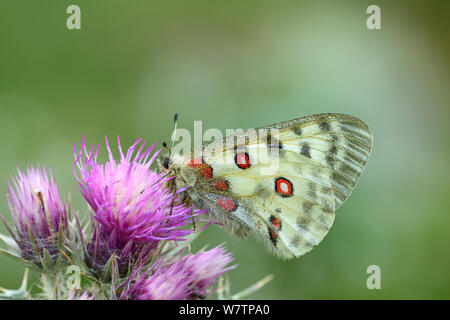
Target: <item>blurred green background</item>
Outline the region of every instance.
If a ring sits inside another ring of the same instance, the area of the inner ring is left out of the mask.
[[[450,1],[444,1],[291,1],[186,1],[40,0],[36,1],[2,0],[0,5],[0,176],[2,194],[6,191],[6,177],[29,164],[44,164],[52,169],[62,194],[71,193],[76,206],[83,211],[86,207],[78,191],[72,172],[72,148],[85,133],[88,144],[99,143],[104,147],[104,136],[120,136],[125,147],[139,137],[160,143],[169,140],[174,112],[180,112],[180,126],[192,130],[194,120],[204,120],[203,128],[251,128],[315,113],[338,112],[353,115],[365,121],[374,132],[374,147],[370,161],[350,199],[337,211],[334,226],[321,244],[305,256],[288,262],[276,258],[252,238],[243,241],[233,238],[216,226],[206,228],[193,248],[226,242],[240,266],[230,274],[232,292],[237,292],[272,273],[275,279],[251,297],[262,299],[405,299],[450,298],[450,178],[449,162],[450,42]],[[25,268],[2,255],[0,261],[0,286],[11,288],[19,286]],[[366,27],[366,9],[371,3],[381,6],[382,30],[369,31]],[[82,30],[66,29],[66,7],[75,3],[81,7]],[[366,268],[373,263],[381,267],[381,290],[368,290]],[[4,197],[0,201],[0,212],[10,217]]]

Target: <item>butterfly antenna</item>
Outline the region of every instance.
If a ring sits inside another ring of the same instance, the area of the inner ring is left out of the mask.
[[[175,142],[176,134],[178,119],[178,113],[175,113],[174,116],[174,129],[171,139],[172,140],[171,149],[173,148]]]
[[[169,157],[170,159],[171,152],[174,146],[174,145],[176,138],[176,133],[178,121],[178,113],[175,113],[174,116],[174,129],[171,138],[172,143],[170,149],[164,141],[163,146],[169,150]],[[175,204],[174,203],[176,196],[177,198],[177,192],[176,187],[177,186],[173,185],[173,197],[171,202],[171,206],[169,215],[171,215]],[[195,232],[195,222],[194,217],[191,218],[193,219],[194,230]],[[184,202],[183,200],[182,203]]]
[[[169,150],[169,153],[168,158],[170,158],[172,149],[173,149],[174,144],[176,136],[177,125],[178,119],[178,113],[175,113],[174,118],[174,129],[171,138],[172,144],[171,142],[171,147],[168,146],[166,142],[164,142],[162,143],[163,147]]]
[[[170,146],[169,148],[166,142],[163,142],[162,144],[165,149],[166,147],[169,151],[168,159],[169,157],[170,159],[171,153],[172,148]]]

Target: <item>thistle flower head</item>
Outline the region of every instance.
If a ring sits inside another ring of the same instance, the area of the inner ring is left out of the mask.
[[[208,251],[201,251],[195,254],[188,254],[182,257],[178,256],[178,260],[167,263],[159,263],[156,268],[145,273],[138,278],[128,289],[124,291],[121,297],[123,299],[152,300],[178,300],[206,298],[213,292],[212,288],[217,282],[219,277],[226,272],[234,268],[236,266],[228,266],[233,260],[231,254],[226,252],[220,245]]]
[[[223,274],[236,267],[229,264],[233,261],[232,255],[221,246],[191,254],[189,244],[195,237],[195,228],[187,228],[191,222],[204,221],[199,216],[207,211],[188,207],[179,195],[187,189],[168,188],[169,181],[175,177],[167,177],[164,170],[159,174],[151,170],[151,165],[161,150],[154,152],[155,144],[145,148],[145,143],[139,138],[124,154],[118,137],[118,158],[114,157],[107,138],[105,137],[108,158],[103,164],[98,161],[99,146],[87,147],[83,136],[81,148],[77,150],[74,145],[75,162],[73,168],[81,193],[91,209],[88,215],[80,219],[70,205],[64,204],[59,197],[57,186],[49,169],[28,167],[26,173],[20,171],[8,181],[7,201],[12,215],[14,227],[9,226],[0,213],[0,217],[13,238],[0,233],[0,238],[11,250],[0,249],[0,253],[19,259],[28,266],[38,267],[41,292],[36,297],[48,299],[88,300],[103,299],[141,300],[198,299],[210,298],[216,291],[220,299],[224,292],[229,292],[219,279]],[[26,299],[32,297],[27,285],[27,271],[22,286],[17,290],[0,289],[0,298],[11,298]],[[240,297],[261,287],[267,280],[263,281],[233,297]],[[66,269],[61,267],[66,266],[68,261],[71,265]],[[209,221],[200,231],[213,221]]]
[[[108,160],[105,164],[97,163],[99,146],[94,151],[95,145],[88,152],[84,139],[80,150],[75,152],[75,162],[74,169],[78,168],[79,175],[75,174],[79,183],[81,193],[87,201],[94,212],[95,225],[91,251],[97,256],[95,260],[101,264],[115,251],[119,258],[136,255],[137,250],[144,248],[148,251],[156,247],[160,240],[183,240],[184,236],[190,234],[193,230],[180,228],[192,222],[192,216],[197,216],[200,212],[179,203],[177,195],[165,188],[163,176],[152,171],[150,167],[160,150],[153,153],[155,144],[145,149],[145,143],[140,138],[129,148],[126,154],[123,153],[119,138],[118,143],[120,158],[116,161],[111,151],[107,137],[105,139],[108,152]]]
[[[16,232],[13,236],[15,239],[20,249],[22,258],[32,261],[39,265],[44,249],[48,252],[51,258],[54,262],[58,254],[58,239],[60,230],[67,231],[67,217],[66,208],[60,200],[56,183],[50,170],[49,175],[44,167],[43,171],[39,166],[37,168],[29,167],[26,173],[21,172],[18,168],[18,173],[16,177],[12,177],[8,184],[8,192],[6,196],[9,208],[11,212]]]

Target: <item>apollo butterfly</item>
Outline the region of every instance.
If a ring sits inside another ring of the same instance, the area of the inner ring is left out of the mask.
[[[182,156],[174,153],[160,162],[160,169],[168,175],[173,177],[170,187],[176,190],[183,189],[187,200],[200,209],[207,209],[211,219],[223,225],[226,230],[239,237],[244,237],[251,233],[261,240],[280,257],[287,259],[303,255],[323,240],[334,222],[335,211],[350,194],[354,188],[369,158],[372,145],[372,133],[366,124],[357,118],[342,114],[316,114],[255,129],[256,134],[243,139],[240,133],[226,137],[223,141],[215,141],[200,148],[201,157],[192,159],[195,150]]]

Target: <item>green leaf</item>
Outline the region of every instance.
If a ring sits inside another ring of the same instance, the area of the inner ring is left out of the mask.
[[[19,242],[18,241],[14,233],[8,224],[6,220],[3,216],[4,215],[0,214],[0,219],[16,243],[18,245]]]
[[[59,270],[63,264],[64,264],[65,260],[62,254],[59,254],[54,264],[54,269]]]
[[[273,275],[268,275],[261,280],[256,283],[248,288],[241,291],[231,296],[231,300],[239,300],[249,296],[259,290],[265,285],[272,280],[273,280]]]
[[[67,260],[72,264],[78,265],[84,269],[86,270],[88,269],[84,260],[78,253],[77,251],[66,245],[65,245],[63,250],[61,250],[61,254],[65,256],[66,260]]]
[[[33,250],[34,253],[38,256],[40,256],[35,239],[30,227],[28,226],[27,225],[27,230],[28,234]]]
[[[81,272],[81,277],[91,282],[98,283],[99,281],[98,279],[93,276],[89,273]]]
[[[40,269],[34,264],[30,261],[24,259],[20,256],[13,252],[2,249],[0,249],[0,254],[7,256],[11,258],[24,264],[25,264],[26,267],[31,268],[36,271],[40,271]]]
[[[0,233],[0,240],[1,240],[10,248],[17,252],[19,252],[19,248],[16,242],[13,238]]]
[[[53,269],[54,265],[51,257],[47,249],[45,248],[43,248],[43,252],[42,256],[40,256],[42,267],[45,272],[49,272]]]
[[[62,229],[63,229],[60,223],[58,233],[58,249],[62,250],[63,249],[64,241],[64,235]]]
[[[111,290],[110,299],[112,299],[116,300],[117,298],[117,288],[119,285],[120,276],[119,271],[119,267],[117,261],[117,259],[114,259],[112,264],[111,283]]]
[[[105,282],[109,282],[112,278],[112,269],[115,259],[116,261],[116,257],[115,253],[113,253],[105,265],[102,276],[102,280]]]

